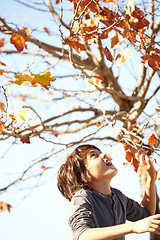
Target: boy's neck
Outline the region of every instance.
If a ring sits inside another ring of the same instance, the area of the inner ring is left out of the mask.
[[[96,182],[97,183],[92,183],[92,189],[96,191],[104,194],[111,195],[112,194],[111,190],[110,183],[101,184]]]

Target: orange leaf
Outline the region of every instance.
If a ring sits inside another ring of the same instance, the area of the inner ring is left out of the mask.
[[[6,211],[10,212],[10,208],[13,207],[11,205],[1,201],[0,204],[0,212],[5,212]]]
[[[112,62],[113,61],[113,57],[110,51],[106,46],[103,50],[104,51],[104,55],[105,54],[107,59]]]
[[[134,157],[134,154],[132,152],[128,151],[126,153],[125,159],[129,162],[131,162]]]
[[[27,45],[25,44],[26,40],[24,37],[16,33],[13,33],[10,39],[10,43],[14,45],[16,47],[17,51],[22,52],[25,47],[27,50]],[[22,33],[28,34],[28,29],[24,28],[22,30],[18,29],[19,32],[24,32]]]
[[[3,114],[5,110],[5,104],[1,102],[0,103],[0,109]]]
[[[86,49],[85,45],[78,42],[78,38],[76,37],[67,37],[69,38],[65,38],[63,42],[65,44],[67,44],[72,47],[79,53],[82,51],[86,51]]]
[[[99,75],[97,76],[92,76],[89,80],[88,82],[91,84],[96,85],[96,86],[100,83],[104,82],[104,76],[103,75]]]
[[[0,123],[0,134],[1,134],[4,128],[4,125],[1,121]]]
[[[114,31],[114,32],[111,39],[111,48],[117,47],[118,46],[123,42],[123,38],[122,33],[121,35],[118,31]]]
[[[151,148],[156,144],[157,140],[158,140],[154,134],[152,134],[148,139],[148,144],[149,144]]]
[[[46,169],[47,171],[48,167],[42,166],[41,169],[45,171]]]
[[[139,163],[136,158],[133,158],[132,162],[131,163],[132,166],[135,172],[137,172],[139,165]]]
[[[50,36],[51,35],[48,28],[46,27],[44,27],[43,30]]]
[[[155,110],[158,112],[160,112],[160,105],[158,109],[156,108]]]

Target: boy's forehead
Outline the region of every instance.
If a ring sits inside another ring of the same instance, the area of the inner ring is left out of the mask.
[[[101,153],[102,152],[98,149],[93,147],[94,148],[90,148],[89,151],[90,152],[94,152],[92,151],[97,152]]]

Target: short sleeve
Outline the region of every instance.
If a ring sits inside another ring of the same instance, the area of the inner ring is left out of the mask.
[[[71,229],[73,237],[73,240],[78,240],[81,233],[86,230],[86,229],[95,227],[94,219],[93,214],[92,208],[90,203],[83,197],[85,196],[75,196],[72,200],[69,207],[68,216],[68,222],[69,226]]]
[[[126,216],[127,220],[133,221],[137,221],[146,217],[150,216],[150,214],[147,209],[143,208],[140,204],[132,199],[125,197],[127,198],[126,201],[127,199],[126,212]]]

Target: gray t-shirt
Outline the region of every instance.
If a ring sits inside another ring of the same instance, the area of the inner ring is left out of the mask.
[[[68,223],[72,231],[73,240],[78,240],[81,233],[87,229],[90,228],[107,227],[125,223],[127,221],[125,220],[136,221],[146,217],[150,216],[150,213],[133,200],[127,197],[121,192],[115,188],[111,188],[112,195],[103,194],[91,189],[82,189],[75,194],[72,199],[69,206],[68,217]],[[120,240],[124,240],[125,238],[124,236],[116,239]]]

